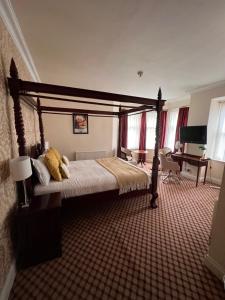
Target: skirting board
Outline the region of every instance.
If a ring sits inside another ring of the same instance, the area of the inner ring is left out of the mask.
[[[221,179],[212,177],[211,178],[207,176],[206,179],[206,181],[211,183],[214,184],[221,185],[222,177]],[[193,175],[187,172],[183,171],[182,173],[181,171],[181,175],[186,178],[190,179],[194,181],[196,181],[196,175]],[[204,178],[205,177],[199,177],[199,182],[203,182]]]
[[[0,300],[7,300],[9,298],[10,292],[12,288],[16,275],[16,269],[15,262],[16,261],[12,262],[10,269],[6,278],[5,283],[1,291],[0,298]]]
[[[223,282],[225,277],[225,269],[214,260],[211,256],[207,255],[206,256],[204,262],[205,264],[208,268],[216,277]]]
[[[185,171],[182,171],[181,174],[183,177],[190,179],[194,181],[196,181],[196,175],[191,174]],[[204,178],[203,177],[199,177],[199,182],[203,182]]]

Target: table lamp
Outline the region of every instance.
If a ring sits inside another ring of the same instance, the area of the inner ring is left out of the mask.
[[[176,141],[175,146],[176,151],[177,149],[177,154],[182,154],[181,149],[183,146],[184,145],[179,142],[181,141]]]
[[[28,207],[29,205],[28,197],[27,196],[27,192],[26,188],[25,179],[29,178],[32,174],[32,171],[30,157],[26,156],[18,156],[20,157],[10,160],[10,172],[14,181],[19,182],[21,181],[23,183],[24,197],[22,207]]]

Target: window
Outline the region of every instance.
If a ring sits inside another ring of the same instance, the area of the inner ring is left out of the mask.
[[[172,151],[174,149],[175,139],[176,130],[178,115],[179,110],[177,109],[173,109],[175,110],[168,110],[167,117],[166,135],[165,142],[165,147],[169,147]]]
[[[213,108],[211,104],[209,123],[208,126],[209,135],[208,133],[208,140],[209,150],[211,150],[212,151],[207,151],[211,157],[211,158],[216,160],[225,161],[225,102],[218,102],[218,101],[213,103]],[[211,119],[212,123],[210,121]]]
[[[127,144],[129,149],[139,149],[140,130],[141,122],[141,114],[135,114],[133,115],[129,115],[128,118],[128,142]]]
[[[154,149],[155,145],[155,139],[156,121],[157,115],[156,111],[151,111],[153,112],[147,112],[146,115],[146,127],[147,125],[146,132],[146,148],[149,149]]]

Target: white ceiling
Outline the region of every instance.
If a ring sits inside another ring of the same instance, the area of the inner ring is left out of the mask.
[[[11,0],[14,9],[42,82],[52,83],[112,92],[156,98],[158,86],[162,87],[164,99],[178,99],[187,95],[188,90],[225,79],[225,0],[63,0]],[[137,75],[137,70],[143,70],[144,74],[140,79]]]

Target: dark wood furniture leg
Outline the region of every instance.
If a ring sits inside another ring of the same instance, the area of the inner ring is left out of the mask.
[[[14,109],[15,125],[17,137],[18,149],[19,155],[22,156],[26,155],[26,147],[25,132],[23,118],[21,105],[19,95],[19,89],[18,78],[19,80],[18,71],[14,61],[12,58],[10,68],[11,81],[9,83],[10,90],[10,94],[13,100],[14,104]]]
[[[157,204],[156,201],[158,197],[157,187],[158,183],[158,167],[160,162],[159,161],[158,155],[159,149],[160,129],[160,115],[162,108],[162,107],[160,104],[160,100],[162,99],[162,95],[161,88],[159,88],[158,95],[157,110],[156,108],[157,114],[156,127],[156,131],[155,144],[153,161],[152,170],[152,174],[150,188],[150,192],[152,196],[150,204],[152,209],[157,208]]]
[[[179,164],[180,168],[180,172],[182,172],[183,163],[180,159]]]
[[[199,176],[200,166],[198,164],[197,169],[197,173],[196,184],[196,188],[198,186]]]
[[[118,136],[117,151],[117,157],[121,157],[121,114],[119,114],[118,119],[119,124],[118,125]],[[121,107],[119,107],[119,113],[121,113]]]
[[[203,185],[204,183],[205,185],[207,173],[208,165],[208,160],[205,167],[205,172]]]
[[[42,151],[43,153],[45,149],[45,145],[44,130],[42,118],[42,114],[41,107],[40,99],[38,96],[37,101],[37,110],[39,122],[39,128],[40,136],[40,140]]]
[[[138,165],[140,162],[141,166],[142,167],[143,167],[145,163],[144,155],[141,153],[139,153]]]

